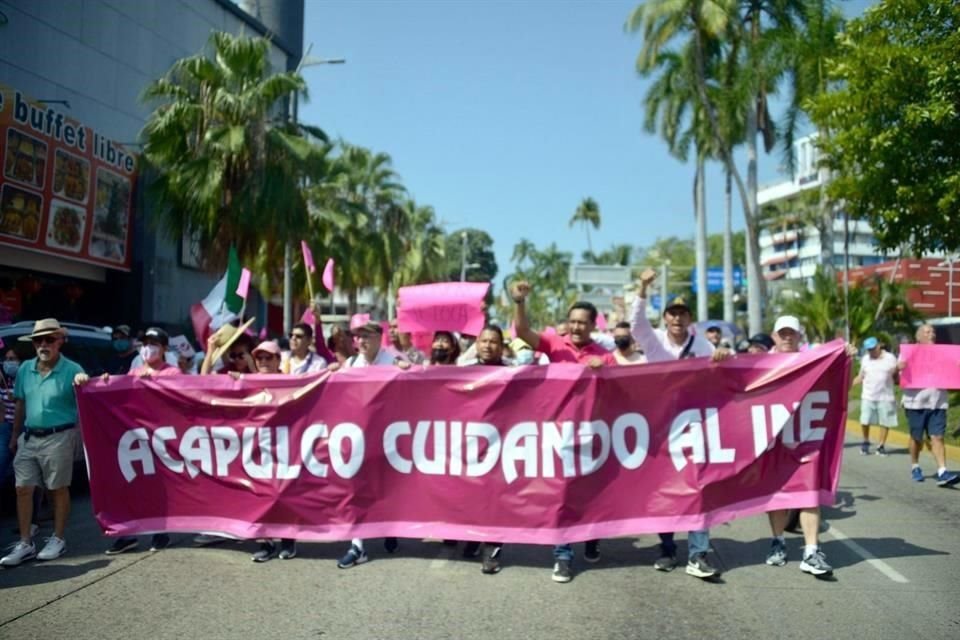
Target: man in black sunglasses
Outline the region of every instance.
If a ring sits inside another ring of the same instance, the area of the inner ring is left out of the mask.
[[[74,453],[78,445],[77,406],[73,385],[85,383],[88,379],[81,366],[59,353],[66,338],[66,331],[55,318],[36,321],[32,334],[21,337],[21,341],[32,342],[37,356],[21,365],[15,384],[14,395],[16,403],[13,429],[9,447],[17,452],[14,461],[20,541],[0,561],[0,566],[16,566],[29,559],[50,560],[60,557],[66,552],[65,530],[70,508],[69,486],[72,480]],[[49,491],[54,507],[54,531],[38,554],[32,539],[33,496],[36,487],[42,485]]]

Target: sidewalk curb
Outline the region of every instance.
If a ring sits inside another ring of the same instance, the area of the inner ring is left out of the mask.
[[[895,428],[890,428],[888,436],[887,443],[908,448],[911,439],[908,433]],[[960,447],[945,443],[945,456],[948,461],[960,463]],[[847,433],[862,439],[861,430],[861,424],[856,420],[848,419],[846,426]],[[878,427],[872,427],[872,431]]]

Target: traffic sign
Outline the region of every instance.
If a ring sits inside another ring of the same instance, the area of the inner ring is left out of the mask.
[[[707,287],[708,293],[719,292],[723,290],[723,267],[707,267]],[[745,286],[743,270],[741,266],[735,266],[732,273],[733,285],[735,288]],[[693,269],[691,273],[691,288],[693,293],[697,293],[698,289],[697,280],[697,270]]]

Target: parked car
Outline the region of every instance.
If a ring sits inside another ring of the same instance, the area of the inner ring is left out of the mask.
[[[107,364],[114,355],[112,347],[112,334],[96,326],[70,323],[61,323],[67,330],[67,339],[61,351],[65,356],[78,363],[91,377],[99,375],[106,371]],[[13,348],[23,360],[35,357],[35,351],[30,343],[18,341],[20,337],[31,334],[35,323],[31,321],[24,321],[13,324],[0,326],[0,338],[7,348]]]

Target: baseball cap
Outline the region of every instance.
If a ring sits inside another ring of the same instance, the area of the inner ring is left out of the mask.
[[[863,344],[864,348],[869,350],[874,348],[878,346],[878,341],[876,337],[868,337]]]
[[[169,337],[167,333],[164,329],[157,327],[149,327],[144,334],[144,339],[154,339],[160,342],[164,346],[168,346],[169,342]]]
[[[774,326],[774,333],[778,333],[782,329],[787,328],[792,329],[798,333],[802,333],[799,321],[795,316],[785,315],[778,318]]]
[[[275,341],[269,340],[261,342],[252,352],[252,355],[255,355],[259,352],[263,352],[278,356],[282,354],[278,344]]]
[[[748,343],[760,345],[769,350],[774,347],[774,341],[769,335],[760,333],[762,334],[756,334],[749,339]]]
[[[369,321],[368,322],[355,326],[351,328],[351,333],[355,335],[362,333],[372,333],[383,334],[383,328],[379,322]]]
[[[665,308],[665,312],[674,308],[681,308],[689,312],[690,312],[690,308],[685,300],[682,296],[677,296],[669,301]]]

